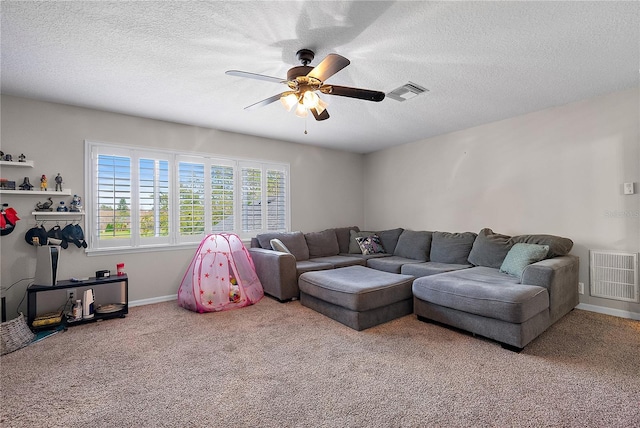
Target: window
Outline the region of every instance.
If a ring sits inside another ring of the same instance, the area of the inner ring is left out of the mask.
[[[86,198],[88,251],[165,247],[198,242],[208,233],[233,232],[246,239],[266,231],[287,231],[289,226],[289,165],[233,159],[158,150],[158,151],[86,141],[87,194]]]

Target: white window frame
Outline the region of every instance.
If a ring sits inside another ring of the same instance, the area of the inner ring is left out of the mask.
[[[227,166],[233,168],[233,230],[223,231],[236,234],[246,241],[260,233],[290,230],[290,167],[288,163],[225,157],[216,155],[148,148],[85,140],[85,188],[88,192],[85,198],[86,223],[85,227],[88,244],[87,253],[153,251],[197,246],[205,235],[221,231],[213,231],[211,170],[212,166]],[[124,156],[131,159],[131,237],[126,239],[107,239],[99,240],[97,224],[99,210],[97,206],[97,179],[95,175],[98,154],[110,156]],[[150,159],[167,161],[169,165],[169,237],[140,237],[140,196],[139,167],[140,159]],[[204,164],[204,219],[205,229],[203,233],[195,235],[180,235],[180,189],[179,162]],[[260,230],[242,231],[242,209],[241,172],[243,167],[252,167],[261,169],[261,188],[262,223]],[[285,186],[285,201],[284,228],[276,230],[268,230],[267,202],[267,173],[270,169],[280,171],[284,174]]]

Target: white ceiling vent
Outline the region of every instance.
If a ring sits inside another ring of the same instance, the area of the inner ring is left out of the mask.
[[[404,101],[416,97],[416,96],[428,91],[427,89],[416,84],[412,82],[408,82],[402,86],[393,90],[387,94],[387,96],[398,101]]]

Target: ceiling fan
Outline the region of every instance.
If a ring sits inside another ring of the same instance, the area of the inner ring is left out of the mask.
[[[328,95],[334,95],[378,102],[385,98],[385,93],[372,90],[327,84],[324,82],[330,77],[350,64],[349,59],[334,53],[328,55],[315,67],[309,66],[315,55],[313,51],[306,49],[300,49],[296,55],[302,66],[297,66],[288,70],[286,80],[280,78],[236,70],[225,71],[227,75],[254,79],[286,84],[290,89],[248,106],[244,109],[252,109],[270,104],[278,100],[290,111],[296,106],[296,115],[300,117],[306,117],[309,109],[317,121],[329,119],[329,114],[326,109],[327,103],[320,98],[316,92]]]

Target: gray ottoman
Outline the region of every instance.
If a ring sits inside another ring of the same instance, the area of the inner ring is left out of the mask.
[[[352,266],[337,269],[304,273],[299,278],[300,300],[301,304],[325,315],[347,326],[359,331],[391,320],[409,314],[413,313],[413,305],[412,284],[415,277],[408,275],[397,274],[380,271],[361,266]]]

